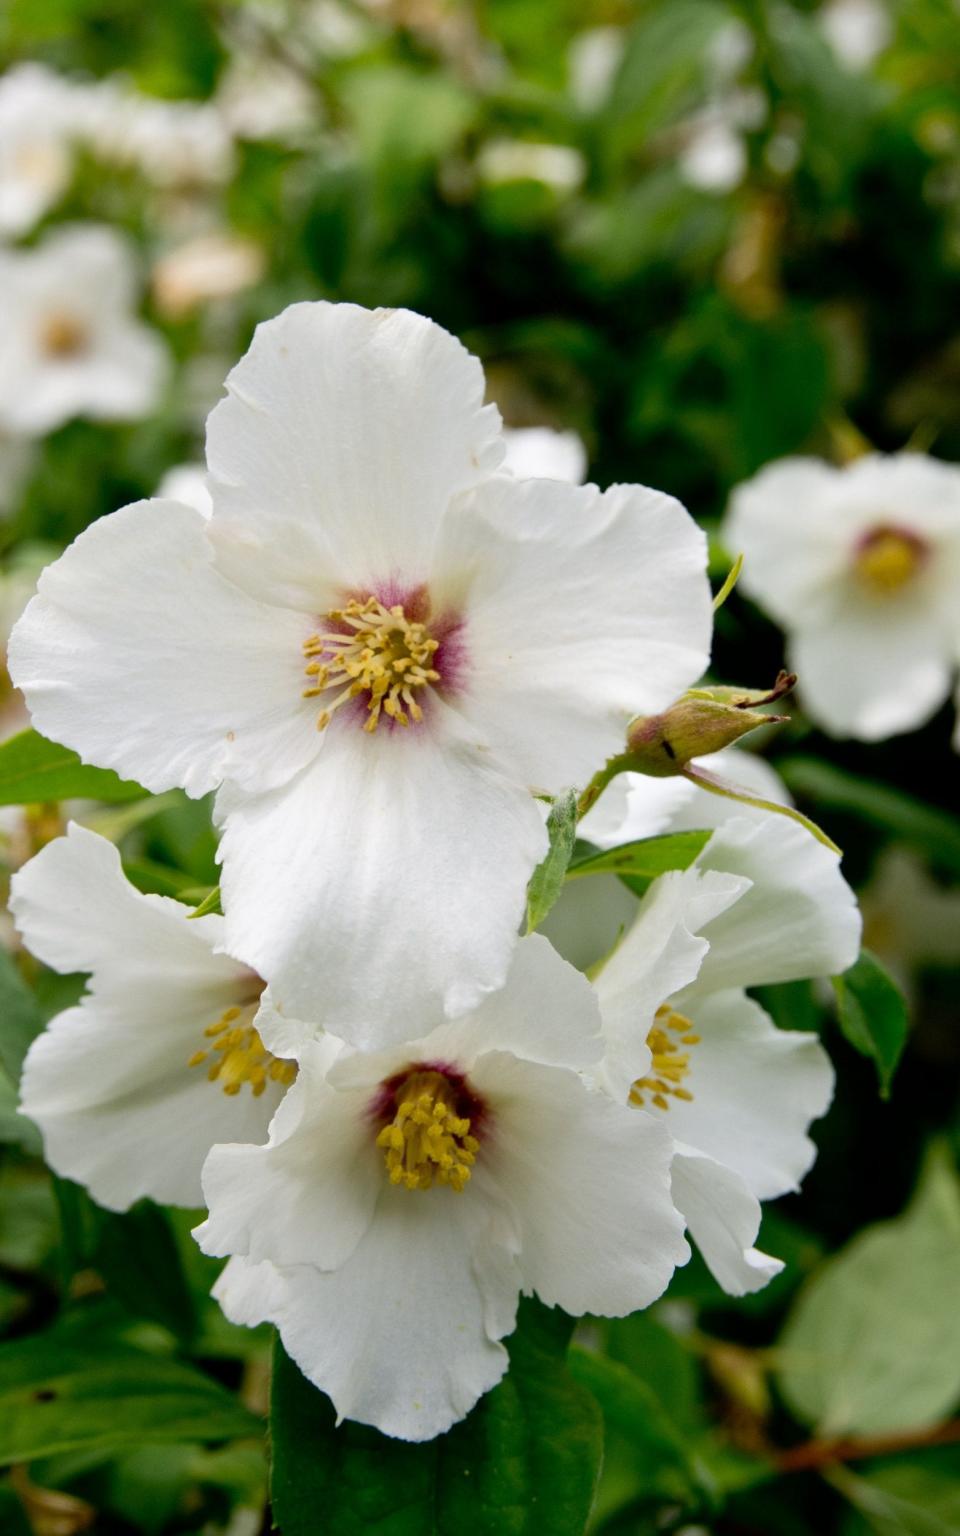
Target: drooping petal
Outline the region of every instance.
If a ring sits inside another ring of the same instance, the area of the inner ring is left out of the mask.
[[[77,750],[85,760],[112,768],[156,791],[181,784],[194,797],[210,791],[228,776],[255,790],[286,782],[318,749],[315,702],[303,700],[303,641],[311,625],[302,615],[261,605],[218,576],[201,515],[175,502],[152,501],[133,505],[93,524],[41,578],[37,594],[13,632],[9,656],[10,673],[26,696],[37,729]]]
[[[245,955],[269,979],[276,1002],[287,1016],[316,1017],[319,1003],[338,1034],[352,1044],[375,1047],[410,1038],[412,1021],[431,1022],[438,1009],[461,1013],[503,983],[523,909],[526,881],[548,845],[542,817],[528,792],[508,782],[491,759],[469,744],[414,728],[365,733],[350,723],[329,740],[317,761],[285,790],[249,800],[222,796],[217,811],[225,826],[221,845],[228,948]]]
[[[700,1041],[688,1049],[689,1071],[682,1086],[693,1095],[691,1101],[672,1099],[665,1119],[672,1136],[733,1170],[758,1200],[772,1199],[796,1190],[817,1152],[807,1133],[810,1122],[824,1114],[833,1092],[833,1072],[828,1058],[815,1035],[777,1029],[762,1008],[739,990],[701,994],[695,982],[684,1005]]]
[[[701,674],[707,659],[712,619],[703,534],[675,499],[641,487],[616,486],[606,492],[549,481],[520,481],[499,475],[486,481],[464,499],[442,530],[431,587],[435,603],[463,613],[464,680],[456,705],[527,784],[553,792],[585,781],[622,744],[626,724],[637,714],[663,709]]]
[[[519,1060],[500,1052],[478,1058],[470,1085],[493,1105],[493,1122],[481,1152],[483,1177],[498,1187],[517,1213],[523,1288],[577,1316],[589,1311],[617,1317],[649,1305],[664,1290],[676,1265],[686,1262],[689,1255],[670,1195],[671,1140],[665,1128],[642,1112],[615,1103],[605,1092],[589,1089],[576,1073]]]
[[[745,987],[834,974],[847,969],[857,957],[862,924],[854,895],[840,871],[840,857],[800,825],[776,814],[729,817],[713,834],[696,866],[748,878],[753,884],[728,910],[710,920],[701,931],[711,947],[698,977],[701,988]]]
[[[208,419],[207,452],[215,521],[271,552],[265,581],[284,580],[308,590],[314,571],[335,571],[344,589],[365,589],[399,575],[413,585],[423,581],[439,524],[452,497],[497,467],[503,452],[497,408],[483,405],[484,381],[481,367],[450,334],[429,320],[405,310],[365,310],[350,304],[299,303],[258,327],[250,350],[227,378],[227,396]],[[284,561],[283,544],[293,528],[306,535]]]
[[[672,1191],[674,1202],[685,1218],[690,1233],[716,1280],[727,1293],[734,1296],[749,1294],[763,1288],[783,1267],[782,1262],[763,1253],[753,1246],[759,1230],[761,1213],[759,1203],[735,1173],[710,1158],[685,1147],[673,1158]]]

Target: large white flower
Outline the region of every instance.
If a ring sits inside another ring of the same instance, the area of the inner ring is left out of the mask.
[[[608,1045],[604,1079],[614,1096],[659,1111],[675,1138],[674,1199],[716,1279],[733,1295],[763,1286],[782,1266],[753,1248],[761,1218],[759,1202],[795,1190],[815,1155],[806,1130],[829,1104],[833,1079],[828,1060],[815,1036],[778,1030],[763,1009],[745,993],[748,987],[832,974],[847,968],[859,952],[860,921],[852,891],[840,873],[838,856],[800,825],[770,813],[750,812],[728,818],[717,828],[691,870],[657,879],[639,905],[622,887],[616,908],[608,891],[600,899],[608,927],[601,941],[592,907],[595,876],[572,882],[547,926],[560,950],[582,961],[583,934],[593,932],[594,959],[615,948],[594,971]],[[678,903],[690,931],[702,941],[700,969],[671,979],[665,972],[651,972],[651,954],[676,955]],[[732,896],[711,912],[696,879],[702,870],[735,878]],[[652,1051],[652,1067],[638,1077],[632,1073],[638,1034]],[[659,1007],[651,1029],[651,997]]]
[[[73,823],[65,836],[50,843],[13,877],[11,905],[18,929],[31,952],[56,971],[93,973],[82,1002],[54,1017],[27,1054],[21,1085],[21,1108],[42,1130],[47,1161],[57,1173],[84,1184],[104,1207],[122,1210],[142,1196],[187,1207],[201,1205],[200,1169],[211,1146],[218,1141],[262,1136],[296,1068],[267,1052],[257,1031],[264,983],[250,969],[221,953],[223,919],[213,914],[194,919],[185,906],[167,897],[140,894],[126,879],[113,844]]]
[[[893,456],[865,455],[841,469],[813,459],[789,459],[770,465],[734,492],[724,532],[728,547],[745,555],[741,586],[787,631],[790,668],[799,674],[801,697],[812,718],[834,735],[876,740],[920,726],[947,699],[960,651],[960,468],[907,451]]]
[[[670,1136],[654,1117],[616,1104],[581,1075],[601,1054],[600,1017],[590,986],[537,935],[518,944],[505,987],[471,1014],[388,1053],[363,1054],[324,1040],[301,1045],[299,1077],[274,1118],[267,1146],[218,1146],[206,1162],[203,1183],[210,1216],[196,1234],[205,1252],[235,1255],[217,1291],[228,1314],[239,1322],[273,1321],[302,1372],[331,1396],[339,1414],[404,1439],[425,1440],[445,1430],[502,1377],[508,1362],[502,1340],[514,1327],[518,1295],[531,1292],[573,1314],[625,1315],[654,1301],[688,1252],[670,1195]]]
[[[64,192],[72,171],[72,151],[69,140],[73,117],[71,88],[67,82],[40,64],[26,63],[11,69],[0,78],[0,237],[14,237],[27,233]]]
[[[547,847],[543,818],[532,794],[583,782],[620,744],[629,718],[663,708],[702,671],[711,622],[703,536],[675,500],[639,487],[594,488],[494,474],[504,452],[495,407],[484,407],[482,368],[441,328],[414,314],[317,303],[294,306],[260,329],[207,425],[211,518],[171,502],[143,502],[95,523],[45,576],[11,643],[11,670],[43,732],[157,790],[181,784],[194,797],[222,785],[218,800],[228,945],[267,977],[287,1008],[309,1018],[319,1002],[357,1045],[401,1039],[430,999],[460,1012],[504,980],[528,877]]]
[[[137,275],[133,251],[121,234],[106,226],[80,225],[59,228],[34,249],[0,252],[0,428],[39,436],[78,414],[102,420],[132,420],[151,410],[166,378],[169,358],[160,336],[133,316]]]

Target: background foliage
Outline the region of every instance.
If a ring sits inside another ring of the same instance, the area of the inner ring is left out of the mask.
[[[732,485],[779,454],[842,454],[862,437],[889,451],[911,443],[960,459],[960,189],[960,10],[946,0],[876,0],[883,47],[867,62],[837,52],[831,6],[781,0],[379,0],[275,0],[123,6],[100,0],[7,0],[0,21],[5,62],[39,59],[75,77],[124,73],[148,94],[223,101],[229,82],[268,76],[298,122],[237,143],[237,170],[222,186],[146,193],[135,173],[83,164],[49,219],[101,218],[132,232],[154,277],[147,312],[166,333],[179,367],[161,411],[132,427],[72,422],[46,439],[1,533],[5,575],[38,547],[49,556],[101,513],[153,491],[168,467],[200,456],[203,418],[256,322],[298,298],[416,307],[456,332],[482,357],[507,422],[573,428],[587,442],[592,480],[638,480],[676,493],[712,531]],[[802,983],[763,991],[780,1025],[820,1029],[839,1073],[835,1106],[815,1130],[821,1153],[802,1194],[768,1207],[760,1244],[789,1261],[769,1290],[736,1304],[693,1261],[649,1314],[579,1327],[567,1358],[561,1320],[530,1304],[515,1342],[513,1372],[468,1421],[423,1453],[332,1422],[323,1402],[281,1355],[273,1378],[276,1412],[301,1426],[277,1462],[274,1515],[288,1535],[478,1531],[551,1536],[590,1528],[607,1536],[683,1531],[686,1536],[940,1536],[960,1531],[960,1266],[958,941],[936,935],[939,916],[917,921],[915,884],[875,878],[894,848],[919,866],[931,915],[960,874],[960,836],[948,710],[921,732],[870,748],[820,736],[794,708],[792,723],[764,745],[800,803],[845,847],[847,876],[866,892],[867,939],[910,997],[910,1043],[885,1099],[895,1049],[870,965],[832,997]],[[43,1019],[75,998],[81,986],[0,951],[0,1464],[0,1528],[6,1533],[254,1533],[269,1527],[264,1437],[271,1339],[227,1325],[207,1295],[217,1268],[191,1245],[191,1216],[143,1205],[116,1217],[43,1169],[37,1132],[15,1111],[18,1065]],[[62,799],[95,800],[90,821],[117,839],[137,883],[196,901],[216,879],[208,809],[176,794],[139,801],[108,774],[85,780],[67,755],[23,763],[23,745],[0,765],[0,802],[19,807],[7,833],[9,862],[59,827]],[[187,234],[230,229],[261,252],[263,275],[243,292],[170,312],[154,265]],[[779,632],[736,593],[718,616],[715,676],[760,686],[783,660]],[[697,135],[719,123],[726,135],[726,176],[696,172]]]

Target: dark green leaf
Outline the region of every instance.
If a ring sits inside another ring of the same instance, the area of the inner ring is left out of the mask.
[[[0,1060],[7,1075],[14,1086],[18,1085],[24,1059],[31,1043],[43,1027],[43,1017],[33,994],[21,978],[14,959],[6,949],[0,946]]]
[[[0,1464],[8,1465],[69,1450],[115,1448],[147,1442],[211,1442],[258,1435],[263,1426],[225,1390],[194,1368],[109,1341],[86,1341],[54,1331],[0,1347]]]
[[[272,1490],[274,1517],[283,1536],[316,1536],[318,1511],[323,1511],[324,1536],[463,1536],[582,1536],[593,1501],[602,1448],[600,1411],[590,1394],[570,1374],[563,1360],[570,1320],[533,1302],[522,1302],[518,1330],[509,1342],[511,1369],[504,1381],[483,1399],[465,1421],[431,1442],[415,1445],[391,1440],[363,1426],[344,1422],[338,1429],[330,1401],[307,1382],[278,1343],[275,1352],[271,1428],[273,1451]]]
[[[572,857],[576,840],[577,816],[577,798],[574,790],[568,790],[557,797],[550,811],[547,823],[550,846],[547,855],[531,876],[527,893],[527,931],[531,932],[539,926],[558,898]]]
[[[867,950],[863,950],[854,965],[842,975],[833,978],[839,1023],[844,1036],[854,1048],[874,1061],[883,1098],[889,1097],[891,1083],[906,1040],[908,1029],[907,1005],[899,989],[877,959]]]
[[[0,746],[0,804],[25,804],[79,798],[113,802],[135,799],[147,793],[137,783],[122,780],[111,770],[84,765],[76,753],[45,738],[33,730],[26,730]]]

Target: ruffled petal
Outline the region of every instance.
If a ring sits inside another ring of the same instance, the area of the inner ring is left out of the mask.
[[[589,1089],[577,1074],[492,1053],[478,1059],[470,1085],[491,1103],[493,1118],[488,1140],[483,1140],[477,1174],[499,1188],[516,1213],[520,1246],[519,1259],[525,1289],[570,1313],[621,1316],[650,1304],[665,1288],[676,1265],[690,1257],[670,1194],[671,1140],[664,1127],[642,1112],[615,1104],[606,1093]]]
[[[489,479],[461,501],[457,514],[446,521],[436,555],[431,591],[437,604],[463,614],[464,681],[457,706],[524,782],[551,792],[583,782],[620,746],[630,718],[664,708],[702,673],[708,656],[712,619],[703,534],[675,499],[641,487],[615,486],[606,492],[549,481],[520,481],[504,476]]]
[[[537,805],[526,791],[507,782],[490,758],[469,745],[422,730],[380,730],[372,736],[349,727],[332,736],[318,760],[285,790],[250,800],[222,796],[217,811],[225,826],[221,846],[227,944],[269,977],[276,1002],[288,1017],[315,1018],[320,1004],[330,1028],[350,1043],[371,1048],[410,1038],[412,1023],[431,1022],[440,1010],[461,1014],[503,983],[516,938],[529,874],[546,851],[547,836]]]
[[[830,1061],[815,1035],[777,1029],[763,1009],[740,990],[700,995],[695,983],[684,1005],[700,1041],[688,1049],[689,1071],[682,1086],[693,1095],[690,1101],[672,1099],[665,1121],[674,1137],[731,1169],[760,1201],[795,1191],[817,1154],[807,1132],[810,1123],[824,1114],[832,1097],[834,1076]]]
[[[759,1203],[735,1173],[709,1158],[685,1147],[673,1158],[672,1189],[674,1202],[685,1218],[689,1231],[714,1277],[727,1294],[741,1296],[762,1289],[783,1267],[782,1262],[761,1252],[753,1246],[759,1230],[761,1212]]]
[[[344,589],[368,589],[398,576],[414,587],[424,580],[434,539],[451,497],[494,469],[504,454],[497,408],[483,405],[484,381],[480,363],[438,325],[407,310],[364,310],[352,304],[298,303],[258,328],[249,351],[227,378],[227,395],[207,421],[207,453],[215,522],[270,553],[261,568],[268,590],[309,591],[311,582],[335,572]],[[292,532],[296,542],[286,555],[283,551]]]
[[[216,573],[202,516],[178,503],[154,501],[133,505],[94,523],[40,579],[38,593],[13,631],[9,655],[10,674],[25,694],[37,729],[77,750],[85,760],[112,768],[156,791],[179,785],[199,797],[230,777],[255,790],[284,783],[319,750],[315,702],[303,700],[303,641],[312,627],[309,618],[255,602]]]

